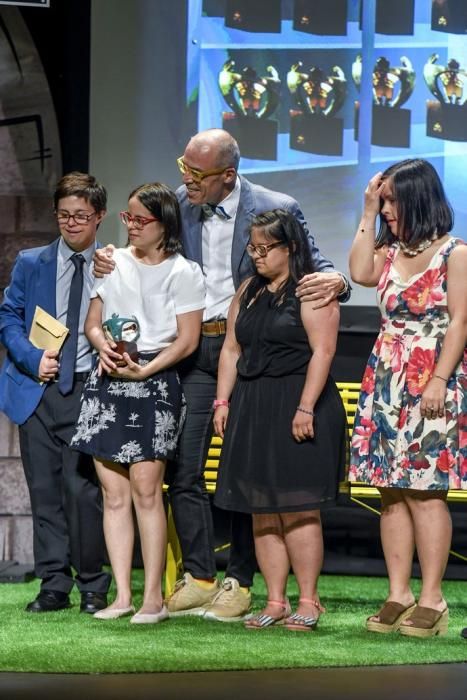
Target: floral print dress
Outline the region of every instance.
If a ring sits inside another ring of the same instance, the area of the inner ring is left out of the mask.
[[[445,416],[427,420],[421,417],[420,404],[422,393],[433,374],[450,320],[447,307],[447,261],[452,250],[463,242],[451,237],[433,256],[427,269],[413,276],[406,282],[401,279],[393,263],[398,251],[397,244],[389,249],[383,273],[377,289],[377,297],[382,317],[381,328],[364,374],[352,439],[349,479],[377,486],[430,490],[467,489],[467,349],[447,384]]]

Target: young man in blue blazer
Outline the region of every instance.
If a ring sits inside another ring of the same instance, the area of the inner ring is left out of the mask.
[[[106,606],[110,576],[102,570],[104,554],[100,497],[92,462],[88,457],[70,449],[69,444],[79,412],[81,390],[91,367],[91,348],[84,334],[84,327],[93,281],[91,267],[96,245],[96,230],[106,211],[106,191],[91,175],[74,172],[63,177],[56,186],[54,204],[60,237],[49,245],[21,251],[16,260],[0,311],[0,339],[8,352],[0,374],[0,409],[19,426],[20,450],[30,495],[33,524],[35,571],[41,582],[40,593],[26,608],[26,612],[47,612],[70,607],[69,594],[75,582],[81,594],[81,612],[92,613]],[[67,326],[69,331],[61,351],[37,349],[28,339],[37,305]]]

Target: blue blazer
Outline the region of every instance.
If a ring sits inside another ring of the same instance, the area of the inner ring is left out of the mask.
[[[0,307],[0,340],[8,352],[0,373],[0,408],[14,423],[22,424],[32,415],[40,401],[47,385],[39,383],[38,372],[43,350],[34,347],[28,339],[36,306],[37,304],[54,317],[56,316],[56,287],[57,255],[59,239],[48,245],[21,251],[18,255],[12,273],[10,285],[5,290],[3,303]]]
[[[281,208],[295,215],[303,226],[307,234],[313,261],[316,271],[334,271],[333,263],[322,256],[315,244],[314,239],[307,226],[302,212],[297,201],[286,194],[273,191],[252,183],[239,175],[241,184],[240,197],[235,223],[232,250],[232,272],[235,289],[237,289],[243,280],[255,272],[250,258],[246,252],[246,248],[249,238],[249,226],[255,215],[277,208]],[[181,210],[182,222],[182,235],[185,256],[202,266],[202,224],[201,207],[193,205],[189,202],[186,192],[186,187],[182,186],[176,191]]]

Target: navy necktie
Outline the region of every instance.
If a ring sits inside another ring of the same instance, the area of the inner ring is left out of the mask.
[[[202,205],[202,209],[205,217],[209,218],[215,215],[219,216],[221,219],[228,220],[231,218],[226,212],[223,207],[215,204],[206,203]]]
[[[60,363],[58,387],[61,394],[66,395],[70,393],[73,387],[74,372],[76,360],[79,325],[79,321],[83,283],[83,265],[85,261],[84,257],[80,254],[75,254],[70,258],[75,268],[71,282],[70,289],[66,325],[69,330],[69,334],[64,344],[61,356]]]

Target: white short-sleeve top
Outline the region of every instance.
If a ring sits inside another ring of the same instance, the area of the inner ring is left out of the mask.
[[[137,318],[140,326],[140,336],[137,341],[138,351],[147,353],[157,352],[171,344],[177,336],[177,315],[205,308],[205,289],[202,271],[197,263],[186,259],[178,253],[172,255],[159,264],[150,265],[137,260],[128,247],[114,250],[115,270],[101,279],[96,279],[91,297],[99,296],[103,302],[102,321],[110,319],[114,313],[123,318]]]

